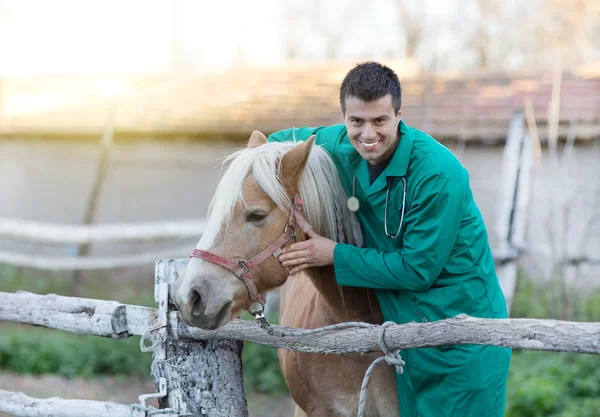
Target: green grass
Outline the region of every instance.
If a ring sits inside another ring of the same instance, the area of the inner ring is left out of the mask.
[[[594,290],[579,292],[564,288],[555,281],[535,282],[524,274],[520,272],[511,311],[511,318],[535,318],[546,319],[550,318],[577,321],[600,322],[600,291]]]
[[[86,273],[79,288],[78,297],[118,301],[122,303],[146,306],[156,307],[154,300],[154,277],[149,275],[144,285],[122,282],[109,278],[105,273]],[[0,265],[0,292],[10,292],[25,291],[43,295],[48,294],[54,294],[66,296],[73,296],[72,290],[73,274],[69,272],[52,275],[42,275],[38,273],[22,271],[18,268]]]
[[[150,375],[151,354],[141,352],[139,348],[139,337],[117,340],[107,339],[95,336],[82,336],[56,330],[17,324],[0,322],[0,369],[10,370],[18,373],[38,375],[48,373],[71,377],[77,376],[90,377],[97,375]],[[40,275],[34,272],[24,272],[18,268],[4,266],[0,266],[0,292],[16,292],[20,290],[41,294],[71,295],[72,274]],[[148,276],[148,285],[143,288],[124,284],[116,285],[101,274],[87,274],[81,282],[79,297],[114,300],[124,303],[157,307],[153,299],[153,276]]]
[[[548,352],[520,351],[513,354],[507,387],[507,417],[600,417],[600,357],[595,355],[571,354]]]
[[[248,392],[253,391],[265,394],[278,394],[287,393],[288,389],[280,368],[277,351],[276,349],[266,346],[254,343],[246,342],[243,349],[242,357],[244,384],[245,390]],[[267,320],[272,324],[278,324],[278,314],[267,316]],[[253,320],[249,313],[245,313],[240,317],[246,320]]]
[[[151,354],[139,352],[139,337],[115,340],[92,336],[81,336],[50,329],[34,328],[16,325],[2,326],[2,332],[0,336],[0,368],[23,374],[55,374],[67,377],[80,376],[90,378],[99,375],[150,375]]]

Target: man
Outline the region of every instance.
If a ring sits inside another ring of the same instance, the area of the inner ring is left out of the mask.
[[[308,240],[290,245],[279,258],[294,273],[308,267],[334,265],[338,285],[375,288],[385,320],[401,323],[437,321],[461,314],[486,318],[507,318],[507,309],[495,271],[485,226],[470,189],[467,171],[449,150],[424,133],[401,122],[401,87],[397,75],[389,68],[374,62],[366,62],[357,66],[348,73],[341,85],[340,102],[345,124],[328,127],[291,129],[274,133],[268,139],[272,141],[304,140],[315,133],[317,142],[333,156],[347,195],[357,198],[348,206],[356,209],[365,235],[365,249],[334,242],[314,234]],[[403,375],[396,374],[398,396],[402,417],[475,416],[500,417],[504,414],[505,390],[511,352],[504,348],[476,345],[456,345],[438,348],[409,349],[401,352],[406,364]]]

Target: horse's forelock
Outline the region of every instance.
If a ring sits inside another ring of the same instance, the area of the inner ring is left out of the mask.
[[[301,196],[304,202],[307,219],[317,233],[332,240],[362,246],[362,234],[357,217],[346,209],[346,195],[341,184],[337,170],[329,154],[319,146],[313,146],[299,186]],[[220,182],[210,206],[210,221],[230,220],[237,202],[242,201],[243,182],[251,175],[257,183],[281,210],[287,212],[291,209],[291,202],[278,175],[278,162],[283,154],[295,146],[294,142],[272,142],[253,148],[245,148],[237,151],[225,159],[224,163],[230,163]]]

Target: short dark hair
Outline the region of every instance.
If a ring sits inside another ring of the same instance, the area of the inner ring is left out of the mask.
[[[376,62],[366,62],[356,65],[345,77],[340,88],[340,103],[343,114],[346,110],[346,100],[350,95],[366,102],[371,102],[379,99],[391,93],[393,107],[397,113],[402,105],[401,94],[401,85],[398,77],[392,69],[386,66]]]

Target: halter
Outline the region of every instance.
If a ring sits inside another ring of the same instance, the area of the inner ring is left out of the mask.
[[[242,259],[233,260],[203,250],[195,249],[190,256],[190,258],[196,257],[221,266],[230,271],[240,280],[246,285],[250,298],[252,304],[257,303],[261,305],[261,310],[250,311],[254,316],[262,315],[266,303],[264,299],[260,294],[252,278],[251,270],[260,264],[271,256],[278,257],[282,252],[282,248],[292,239],[296,240],[295,230],[296,224],[305,232],[312,228],[304,216],[303,207],[303,203],[299,195],[296,195],[292,204],[292,208],[288,220],[280,237],[265,249],[258,254],[248,260]]]

